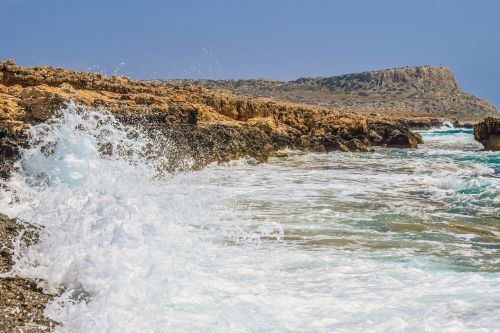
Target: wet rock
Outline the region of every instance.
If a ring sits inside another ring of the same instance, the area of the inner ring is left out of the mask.
[[[13,166],[15,161],[19,158],[20,154],[20,147],[25,146],[27,138],[25,132],[21,131],[17,131],[13,129],[13,127],[0,124],[0,179],[5,179],[9,177],[13,170]]]
[[[358,152],[367,152],[371,150],[371,146],[369,142],[366,140],[362,140],[355,138],[354,138],[350,140],[346,144],[349,149],[349,151]]]
[[[26,116],[29,120],[36,121],[42,121],[47,119],[54,115],[54,112],[61,108],[65,105],[65,99],[58,95],[47,90],[43,87],[28,87],[21,92],[22,105],[26,111]],[[61,90],[65,91],[67,89],[64,84]]]
[[[417,148],[419,144],[423,143],[422,137],[418,134],[411,131],[407,128],[401,125],[392,123],[382,122],[375,122],[370,124],[370,129],[377,134],[376,141],[372,141],[377,145],[383,145],[388,147],[399,148]],[[370,135],[373,139],[374,134]]]
[[[44,315],[45,307],[54,296],[44,292],[33,280],[15,277],[0,277],[0,332],[52,332],[57,323],[51,320]],[[22,233],[22,241],[28,244],[35,242],[37,238],[36,229],[22,224],[13,219],[9,219],[6,215],[0,214],[0,272],[3,273],[9,272],[13,263],[12,259],[13,251],[12,240]]]
[[[376,131],[372,129],[369,133],[369,139],[376,145],[381,144],[384,138],[380,135]]]
[[[489,117],[484,119],[485,120],[474,125],[474,138],[478,141],[483,145],[485,150],[500,151],[500,118]]]

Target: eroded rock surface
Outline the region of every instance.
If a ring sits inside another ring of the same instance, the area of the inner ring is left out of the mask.
[[[123,77],[105,77],[99,74],[73,71],[48,67],[18,67],[13,61],[0,62],[0,149],[4,157],[0,165],[3,178],[9,175],[12,163],[18,156],[17,147],[26,140],[25,131],[27,125],[47,120],[71,100],[92,108],[104,107],[122,121],[129,124],[139,124],[155,133],[154,138],[168,138],[176,150],[177,159],[188,157],[195,159],[194,167],[199,168],[213,161],[223,161],[248,156],[264,161],[281,149],[288,148],[309,151],[369,151],[373,145],[385,145],[391,147],[415,147],[419,141],[415,135],[397,123],[385,122],[383,131],[378,131],[380,118],[362,115],[330,108],[276,101],[271,99],[240,96],[229,92],[203,88],[193,84],[157,84],[133,81]],[[378,136],[373,136],[374,129]]]
[[[474,125],[474,138],[478,141],[484,146],[485,150],[500,151],[500,118],[489,117],[484,119],[485,120]]]

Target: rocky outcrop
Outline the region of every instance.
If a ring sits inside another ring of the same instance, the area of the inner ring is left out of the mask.
[[[410,131],[407,127],[401,126],[394,127],[393,123],[381,122],[373,122],[370,126],[372,138],[372,141],[377,143],[379,145],[383,145],[392,147],[403,148],[412,148],[416,147],[423,142],[422,137],[418,134]]]
[[[384,114],[395,113],[392,118],[403,119],[424,115],[432,117],[445,117],[449,120],[476,122],[484,117],[498,115],[498,111],[495,106],[488,102],[462,91],[456,82],[453,72],[445,67],[418,66],[367,72],[320,78],[302,78],[288,82],[268,80],[209,80],[189,81],[206,87],[229,90],[246,95],[268,97],[302,103],[327,106],[345,110],[378,112]],[[186,81],[175,80],[170,83],[184,84]]]
[[[484,146],[485,150],[500,151],[500,118],[489,117],[484,119],[485,120],[474,125],[474,138],[478,141]]]
[[[53,298],[53,295],[48,294],[38,287],[36,282],[32,280],[16,277],[0,277],[0,331],[5,332],[49,332],[53,330],[57,323],[45,317],[44,310],[49,301]],[[5,273],[9,271],[13,263],[12,259],[13,251],[13,241],[19,234],[23,235],[21,241],[28,244],[36,241],[36,230],[33,228],[28,228],[17,221],[0,213],[0,273]]]
[[[122,77],[105,77],[99,74],[70,71],[58,68],[44,67],[18,67],[13,61],[0,62],[0,150],[3,157],[1,169],[3,178],[7,175],[18,153],[17,147],[26,140],[25,131],[28,124],[46,121],[70,100],[92,108],[104,107],[125,123],[139,125],[155,134],[154,138],[159,140],[168,139],[175,148],[177,159],[188,157],[195,159],[195,169],[213,161],[226,161],[247,155],[263,161],[280,149],[287,148],[309,151],[329,151],[334,150],[357,151],[369,151],[373,145],[385,145],[389,147],[416,147],[415,135],[398,124],[386,121],[384,126],[388,130],[380,131],[377,137],[372,136],[374,122],[380,122],[379,118],[329,108],[235,95],[229,92],[203,88],[192,84],[156,84],[135,81]],[[399,130],[397,138],[393,135]]]

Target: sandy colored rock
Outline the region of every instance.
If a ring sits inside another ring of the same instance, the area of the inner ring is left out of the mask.
[[[16,66],[13,61],[0,62],[0,105],[2,112],[0,118],[0,134],[1,146],[7,157],[1,169],[4,177],[12,170],[12,162],[17,156],[16,144],[25,142],[24,130],[30,124],[42,122],[53,116],[71,100],[91,108],[105,108],[126,124],[141,125],[156,140],[167,140],[175,151],[169,154],[175,157],[173,162],[188,158],[194,159],[194,167],[199,168],[213,161],[223,161],[249,156],[263,162],[276,151],[286,148],[319,152],[335,150],[350,151],[369,151],[374,144],[398,147],[416,147],[418,141],[403,136],[414,136],[400,124],[385,119],[386,127],[399,131],[401,139],[395,140],[385,137],[389,131],[384,131],[373,137],[373,124],[380,122],[380,118],[324,107],[236,95],[230,92],[204,88],[190,83],[182,84],[158,84],[134,81],[123,77],[105,77],[99,74],[73,71],[43,66],[30,68]]]

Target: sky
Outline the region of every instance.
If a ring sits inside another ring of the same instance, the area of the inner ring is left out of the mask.
[[[169,78],[262,78],[290,80],[302,77],[329,76],[360,71],[418,65],[441,65],[450,67],[455,73],[459,85],[465,90],[479,97],[485,98],[500,106],[500,0],[422,0],[414,1],[392,0],[367,1],[357,0],[344,1],[310,0],[225,0],[118,1],[112,0],[0,0],[0,59],[14,59],[17,64],[26,66],[47,65],[71,69],[96,71],[108,75],[123,75],[138,79]]]

